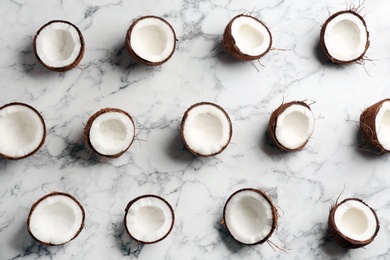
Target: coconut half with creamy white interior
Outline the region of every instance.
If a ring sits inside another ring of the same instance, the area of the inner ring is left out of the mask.
[[[116,158],[123,154],[131,145],[135,136],[135,126],[132,117],[126,112],[120,109],[114,108],[105,108],[97,112],[90,117],[86,125],[85,124],[84,134],[87,144],[92,151],[101,156],[111,158]]]
[[[271,115],[268,128],[270,137],[279,148],[286,151],[294,151],[301,150],[306,144],[313,133],[314,130],[315,120],[314,116],[310,108],[306,103],[299,101],[293,101],[281,105]]]
[[[329,231],[336,243],[345,248],[359,248],[367,245],[373,241],[377,234],[380,228],[377,216],[374,210],[361,200],[356,198],[348,198],[332,207],[329,216],[328,225]]]
[[[270,197],[263,191],[250,188],[246,188],[234,192],[228,199],[225,205],[223,213],[223,223],[228,231],[235,240],[243,244],[252,245],[263,243],[268,240],[276,228],[278,219],[276,207],[274,205]]]
[[[48,69],[59,72],[65,72],[77,66],[83,57],[85,49],[85,43],[81,32],[75,25],[67,21],[59,20],[54,20],[47,23],[40,28],[36,34],[33,41],[33,47],[35,55],[40,63]]]
[[[320,43],[325,53],[332,62],[340,64],[346,64],[361,61],[369,47],[369,33],[367,29],[366,23],[363,17],[357,13],[351,10],[341,11],[334,14],[327,19],[321,29],[320,36]]]
[[[247,61],[260,59],[262,57],[270,50],[272,43],[272,36],[270,31],[266,25],[258,19],[252,16],[241,14],[233,18],[228,24],[225,29],[223,37],[223,45],[228,53],[241,60]]]
[[[60,192],[53,192],[43,197],[33,204],[28,217],[27,224],[28,231],[33,238],[44,245],[62,245],[76,238],[82,230],[84,226],[85,212],[79,201],[69,194]]]
[[[193,105],[189,108],[185,112],[181,122],[181,137],[184,144],[189,151],[194,154],[200,156],[212,156],[220,153],[229,145],[232,135],[232,124],[230,118],[223,108],[216,104],[208,102],[201,102]]]
[[[126,46],[129,52],[134,59],[143,64],[153,66],[161,65],[171,58],[175,50],[176,44],[176,35],[174,29],[167,21],[160,17],[154,16],[143,16],[134,21],[127,32],[126,39]]]
[[[34,108],[26,104],[16,102],[5,105],[0,108],[0,155],[6,158],[15,160],[27,157],[38,151],[44,143],[46,135],[46,129],[44,121],[40,113]]]
[[[174,224],[175,218],[174,212],[172,206],[164,199],[155,195],[145,195],[138,197],[128,203],[125,212],[124,223],[126,231],[134,240],[140,243],[150,244],[158,242],[166,238],[172,230]]]

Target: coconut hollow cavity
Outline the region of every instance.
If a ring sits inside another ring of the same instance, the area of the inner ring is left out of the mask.
[[[228,24],[225,29],[223,37],[223,45],[228,53],[229,53],[238,59],[245,61],[255,60],[259,59],[265,55],[270,49],[272,44],[272,36],[269,30],[261,21],[254,17],[247,15],[241,14],[233,18]]]
[[[281,105],[271,115],[268,128],[269,135],[276,145],[281,149],[285,151],[297,151],[302,149],[306,145],[314,130],[315,119],[310,107],[306,103],[299,101],[293,101]]]
[[[327,19],[321,29],[320,36],[320,43],[325,53],[332,62],[340,64],[346,64],[354,62],[358,62],[362,60],[369,46],[369,34],[364,18],[357,13],[351,10],[341,11],[334,14]]]
[[[33,204],[28,217],[27,224],[28,231],[33,238],[44,245],[62,245],[72,240],[78,236],[84,226],[85,212],[81,204],[70,194],[59,192],[53,192],[43,197]]]
[[[126,47],[133,58],[144,65],[154,66],[161,65],[171,58],[175,50],[176,44],[176,37],[174,29],[167,21],[160,17],[154,16],[143,16],[134,21],[127,32],[126,39]]]
[[[362,113],[360,117],[360,131],[362,139],[363,146],[370,146],[376,151],[380,153],[385,152],[390,152],[390,99],[385,99],[380,101],[365,109]]]
[[[90,117],[86,125],[85,124],[84,134],[86,141],[91,150],[99,155],[110,158],[116,158],[123,154],[131,145],[135,136],[135,126],[132,117],[126,112],[120,109],[114,108],[106,108],[100,110]]]
[[[240,243],[250,245],[261,244],[268,240],[276,228],[278,219],[277,210],[269,196],[263,191],[250,188],[246,188],[237,191],[230,196],[225,205],[223,215],[223,222],[226,228],[233,238]]]
[[[222,107],[213,103],[206,102],[202,102],[193,105],[185,112],[181,122],[181,137],[184,144],[189,151],[194,154],[200,156],[212,156],[220,153],[229,145],[232,135],[232,124],[228,115]]]
[[[70,22],[61,20],[54,20],[47,23],[40,28],[34,37],[33,42],[33,47],[35,55],[40,63],[48,69],[59,72],[64,72],[74,68],[78,65],[84,55],[85,47],[83,36],[78,28]]]
[[[173,209],[169,203],[164,199],[155,195],[145,195],[138,197],[128,203],[125,212],[124,222],[125,228],[130,237],[140,243],[150,244],[158,242],[166,238],[170,233],[173,227],[175,218]]]
[[[6,105],[0,108],[0,155],[6,158],[15,160],[27,157],[38,151],[44,143],[46,135],[46,127],[43,118],[37,110],[27,104],[14,102]]]
[[[356,198],[348,198],[332,207],[329,216],[328,225],[329,231],[336,243],[345,248],[359,248],[367,245],[373,241],[379,230],[379,222],[376,214],[373,209],[361,200]]]

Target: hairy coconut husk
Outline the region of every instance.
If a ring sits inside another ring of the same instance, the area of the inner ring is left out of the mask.
[[[370,207],[364,202],[360,199],[354,198],[348,198],[337,204],[332,207],[329,214],[328,223],[328,227],[329,231],[335,242],[341,246],[341,247],[346,248],[353,249],[362,247],[367,245],[371,243],[377,235],[378,232],[380,228],[378,218],[374,210]],[[355,240],[343,235],[337,227],[334,220],[336,209],[342,204],[350,200],[354,200],[362,203],[368,207],[370,208],[370,209],[373,213],[375,217],[377,226],[374,234],[370,239],[362,241]]]
[[[209,102],[201,102],[195,104],[191,106],[186,110],[184,114],[181,122],[180,133],[182,141],[188,151],[189,151],[193,154],[199,156],[207,157],[214,156],[224,151],[229,144],[232,137],[232,133],[233,133],[231,120],[225,110],[220,106],[216,104]],[[184,136],[184,125],[190,111],[192,108],[196,107],[201,105],[211,105],[216,107],[221,111],[223,112],[229,123],[229,131],[230,133],[229,138],[227,142],[221,149],[221,150],[212,154],[204,154],[194,151],[188,144]]]
[[[77,27],[73,24],[67,21],[61,20],[52,20],[45,24],[38,30],[33,39],[33,50],[35,55],[38,60],[42,65],[50,70],[58,72],[65,72],[70,70],[76,67],[80,62],[84,55],[85,49],[85,42],[82,34],[78,27]],[[55,22],[59,22],[68,24],[76,29],[80,38],[81,42],[81,47],[79,55],[76,58],[73,63],[70,64],[66,66],[60,67],[54,67],[46,65],[40,58],[37,53],[36,46],[36,42],[37,38],[42,30],[47,26]]]
[[[233,56],[240,60],[245,61],[257,60],[264,56],[264,55],[268,53],[272,45],[272,35],[270,31],[266,25],[258,19],[252,16],[243,14],[242,14],[235,16],[227,25],[224,32],[223,37],[222,43],[226,51]],[[236,45],[236,43],[231,31],[232,23],[233,23],[235,19],[239,18],[240,17],[247,17],[251,18],[255,20],[264,26],[267,30],[270,36],[270,43],[266,51],[260,55],[254,56],[249,55],[242,53]]]
[[[162,64],[169,60],[172,56],[175,50],[176,46],[176,41],[177,41],[175,32],[172,26],[164,19],[160,17],[156,16],[148,15],[150,16],[144,16],[137,19],[133,22],[127,31],[126,38],[126,47],[131,56],[137,61],[142,64],[149,66],[157,66]],[[174,45],[172,51],[168,57],[163,60],[159,62],[151,62],[142,58],[135,53],[132,47],[130,39],[131,34],[133,29],[136,24],[144,19],[148,19],[149,18],[154,18],[158,19],[167,24],[172,31],[174,36]]]
[[[29,233],[33,239],[42,244],[48,246],[56,246],[65,244],[71,241],[77,237],[83,229],[85,220],[85,212],[83,207],[77,199],[71,195],[67,193],[59,192],[51,192],[51,193],[44,196],[34,203],[31,208],[28,216],[27,223],[27,228]],[[54,196],[56,196],[59,195],[65,196],[73,200],[80,208],[82,212],[82,222],[79,229],[76,233],[73,238],[72,238],[68,241],[61,244],[54,244],[45,242],[38,239],[32,234],[30,226],[30,222],[31,216],[36,207],[40,204],[39,203],[49,197]]]
[[[127,116],[131,121],[135,130],[135,125],[133,120],[132,118],[127,112],[117,108],[105,108],[100,110],[91,116],[87,122],[84,129],[84,138],[87,144],[89,149],[100,156],[107,158],[117,158],[127,151],[133,142],[134,140],[134,136],[133,139],[130,143],[127,148],[120,152],[116,154],[112,155],[107,155],[99,153],[93,146],[91,143],[89,135],[90,135],[90,132],[92,125],[96,118],[105,113],[112,112],[116,112],[121,113]]]
[[[367,29],[366,23],[363,17],[356,12],[352,10],[346,10],[344,11],[340,11],[335,13],[328,18],[323,25],[320,32],[320,44],[327,57],[334,63],[337,64],[348,64],[356,62],[361,62],[359,61],[363,60],[364,56],[368,49],[370,44],[369,37],[369,33]],[[325,44],[325,38],[324,40],[325,31],[330,21],[332,20],[339,15],[349,13],[354,15],[359,18],[362,22],[365,28],[367,36],[367,41],[364,52],[357,58],[352,60],[347,61],[339,60],[330,55],[330,54]]]

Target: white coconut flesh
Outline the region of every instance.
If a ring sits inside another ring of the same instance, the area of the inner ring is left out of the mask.
[[[384,149],[389,150],[390,150],[390,101],[384,101],[379,109],[375,119],[375,129],[378,141],[382,145]]]
[[[366,30],[366,28],[362,20],[357,16],[350,12],[338,15],[327,24],[324,34],[324,43],[330,56],[338,60],[343,61],[350,61],[355,60],[362,56],[365,53],[368,40],[368,36]]]
[[[64,195],[55,195],[47,197],[41,201],[39,203],[31,213],[29,221],[29,227],[30,231],[35,238],[40,241],[48,244],[59,245],[68,242],[74,238],[82,226],[84,217],[81,207],[72,199]]]
[[[80,53],[82,48],[82,41],[78,32],[74,26],[70,24],[62,22],[53,22],[44,27],[39,33],[38,37],[36,39],[36,50],[37,54],[43,63],[50,67],[59,68],[67,66],[72,64],[76,60]]]
[[[193,107],[192,109],[188,111],[184,126],[183,127],[183,134],[185,141],[190,149],[195,152],[204,155],[214,154],[220,152],[229,142],[231,135],[230,121],[222,110],[214,105],[206,104],[202,104]]]
[[[132,237],[138,241],[141,241],[145,243],[152,243],[160,240],[166,236],[170,231],[173,224],[174,218],[172,210],[169,204],[158,197],[146,196],[135,201],[129,208],[125,218],[127,230]]]
[[[131,33],[130,38],[130,43],[133,50],[136,55],[145,60],[151,62],[159,62],[163,61],[169,57],[174,50],[175,42],[175,35],[171,27],[167,23],[160,19],[153,17],[147,17],[149,18],[140,19],[134,26]]]
[[[271,37],[270,33],[264,25],[258,21],[250,17],[243,16],[235,18],[231,26],[231,33],[235,41],[237,48],[243,53],[247,55],[254,56],[262,55],[264,53],[269,49],[271,42]]]
[[[315,120],[312,111],[308,108],[302,105],[297,104],[293,104],[284,110],[278,117],[276,123],[275,136],[278,142],[284,147],[288,149],[294,149],[298,148],[307,142],[314,130],[314,124]]]
[[[335,212],[334,217],[334,222],[336,226],[342,234],[352,239],[359,241],[364,241],[370,239],[375,234],[377,226],[377,222],[374,214],[371,209],[360,201],[352,200],[348,200],[338,206]]]
[[[115,155],[124,151],[130,146],[134,138],[135,134],[135,130],[133,121],[126,115],[120,112],[105,112],[97,117],[93,122],[90,129],[89,136],[90,143],[95,151],[103,155]]]
[[[267,237],[271,231],[273,226],[273,213],[272,206],[267,199],[256,191],[244,190],[233,195],[227,203],[225,207],[224,215],[225,225],[233,237],[238,241],[245,244],[253,244],[258,242]]]
[[[45,135],[45,127],[39,114],[34,110],[24,105],[17,104],[11,105],[5,107],[0,110],[0,153],[11,158],[19,158],[28,155],[39,147]]]

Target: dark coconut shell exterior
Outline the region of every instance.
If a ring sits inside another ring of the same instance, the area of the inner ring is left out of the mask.
[[[148,15],[150,16],[144,16],[137,19],[132,23],[127,32],[126,37],[126,47],[131,56],[137,61],[142,64],[149,66],[157,66],[162,64],[169,60],[172,56],[176,48],[176,41],[177,41],[175,32],[172,26],[164,19],[160,17],[156,16]],[[139,56],[133,49],[130,41],[131,37],[132,31],[135,25],[141,21],[150,18],[155,18],[160,20],[166,24],[167,24],[170,29],[171,29],[174,36],[174,45],[172,51],[168,57],[163,60],[159,62],[151,62]]]
[[[327,57],[334,63],[339,64],[349,64],[354,62],[358,62],[362,60],[365,54],[368,49],[370,44],[369,37],[369,33],[367,29],[366,23],[363,17],[354,11],[352,10],[344,10],[346,11],[341,11],[336,13],[332,15],[326,20],[321,29],[320,34],[320,44]],[[342,60],[339,60],[332,56],[330,54],[326,46],[324,37],[326,29],[330,21],[334,19],[336,17],[340,15],[347,13],[354,15],[359,18],[362,22],[365,28],[367,37],[367,41],[366,43],[364,52],[358,57],[355,59],[346,61]]]
[[[35,35],[33,41],[33,48],[35,56],[42,65],[50,70],[58,72],[65,72],[70,70],[76,67],[80,62],[84,55],[85,49],[85,44],[83,36],[80,30],[73,24],[67,21],[61,20],[52,20],[47,23],[40,28]],[[81,47],[79,55],[76,58],[73,63],[70,64],[66,66],[60,67],[55,67],[49,66],[42,61],[38,55],[36,47],[36,42],[37,38],[42,30],[47,26],[51,24],[57,22],[64,23],[68,24],[76,29],[80,38],[81,43]]]
[[[90,150],[99,155],[103,157],[110,158],[117,158],[127,151],[133,142],[134,141],[134,137],[126,149],[116,154],[112,155],[108,155],[100,153],[95,149],[91,143],[90,138],[90,132],[92,125],[94,122],[96,118],[105,113],[112,112],[116,112],[121,113],[128,117],[132,123],[135,130],[135,125],[133,120],[132,118],[127,112],[117,108],[105,108],[100,110],[91,116],[87,122],[84,129],[84,137],[87,144]],[[135,132],[134,135],[135,137]]]
[[[301,105],[311,110],[309,106],[305,103],[301,101],[293,101],[291,102],[285,103],[278,107],[271,115],[268,126],[268,131],[269,135],[272,140],[281,150],[286,151],[298,151],[302,149],[307,143],[309,141],[307,141],[300,146],[295,149],[290,149],[285,147],[281,144],[279,142],[276,137],[275,131],[276,131],[277,124],[277,120],[280,114],[282,114],[286,109],[292,105]]]
[[[353,249],[362,247],[367,245],[371,243],[377,235],[378,232],[380,228],[378,218],[374,210],[370,207],[364,202],[360,199],[354,198],[348,198],[337,204],[332,207],[329,214],[328,223],[328,227],[329,231],[335,242],[341,246],[341,247],[346,248]],[[362,241],[355,240],[348,237],[341,233],[339,229],[337,227],[334,219],[337,208],[342,204],[350,200],[354,200],[359,202],[370,208],[370,209],[374,215],[376,220],[376,230],[374,234],[370,239]]]
[[[245,188],[236,191],[230,196],[225,204],[223,212],[223,218],[222,223],[225,227],[231,236],[238,242],[242,244],[248,245],[252,245],[261,244],[267,241],[273,233],[277,227],[278,218],[278,214],[277,209],[273,203],[271,199],[264,191],[252,188]],[[225,215],[226,207],[230,200],[238,193],[242,192],[245,191],[250,191],[255,192],[259,194],[266,199],[271,206],[272,210],[272,218],[273,218],[272,222],[272,226],[270,231],[265,238],[261,240],[254,243],[248,244],[243,243],[236,239],[229,229],[228,228],[226,224],[226,220]]]
[[[207,157],[214,156],[224,151],[229,144],[233,133],[231,120],[225,110],[220,106],[216,104],[209,102],[201,102],[193,105],[186,110],[182,119],[180,133],[182,141],[186,148],[187,149],[193,154],[199,156]],[[227,142],[221,149],[221,150],[216,152],[212,154],[203,154],[193,150],[188,144],[184,136],[184,129],[187,117],[188,117],[188,113],[194,108],[202,105],[210,105],[215,107],[222,111],[229,123],[229,132],[230,132],[228,141]]]
[[[149,244],[151,244],[159,242],[166,238],[171,232],[173,228],[175,220],[175,216],[174,211],[171,205],[163,198],[162,197],[150,194],[146,194],[148,195],[143,195],[136,198],[130,201],[127,205],[125,210],[124,223],[125,229],[127,233],[132,239],[138,243]],[[156,198],[164,202],[169,208],[171,212],[172,218],[172,223],[169,230],[168,231],[164,236],[157,240],[149,242],[145,241],[139,240],[132,235],[128,230],[126,218],[129,210],[132,205],[137,201],[141,199],[147,198],[151,198],[150,197]]]
[[[27,228],[29,233],[32,237],[34,239],[40,243],[44,245],[51,246],[56,246],[65,244],[71,241],[77,237],[83,229],[85,220],[85,212],[83,207],[77,199],[76,199],[71,195],[67,193],[59,192],[53,192],[49,194],[48,194],[41,198],[33,204],[30,210],[27,221]],[[44,200],[48,198],[49,197],[56,196],[65,196],[73,200],[80,208],[82,212],[82,221],[81,225],[79,229],[73,237],[68,241],[64,243],[60,244],[54,244],[43,241],[40,240],[35,237],[31,231],[30,226],[30,222],[31,216],[36,207]]]
[[[229,22],[224,31],[222,43],[226,51],[233,56],[240,60],[245,61],[257,60],[264,56],[264,55],[268,53],[272,45],[272,35],[270,31],[266,25],[258,19],[252,16],[242,14],[236,16]],[[234,21],[240,17],[247,17],[253,19],[264,26],[269,34],[270,38],[270,43],[268,47],[265,52],[259,55],[255,56],[248,55],[241,52],[239,48],[237,47],[236,42],[232,34],[231,28]]]
[[[377,136],[376,129],[376,125],[375,123],[376,117],[383,103],[387,101],[390,101],[390,99],[385,99],[380,101],[365,109],[362,113],[360,117],[360,131],[363,145],[369,145],[371,146],[380,153],[385,152],[390,152],[389,150],[385,149],[379,141]]]
[[[5,154],[1,154],[0,152],[0,156],[12,160],[17,160],[25,158],[30,156],[37,152],[43,145],[45,141],[46,135],[46,128],[45,123],[41,114],[34,108],[29,105],[22,103],[17,102],[13,102],[0,107],[0,111],[1,110],[7,107],[16,105],[20,106],[24,106],[35,112],[38,116],[42,124],[43,128],[43,132],[44,132],[40,143],[39,144],[34,150],[27,154],[23,156],[15,157],[10,156]]]

